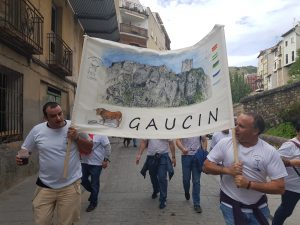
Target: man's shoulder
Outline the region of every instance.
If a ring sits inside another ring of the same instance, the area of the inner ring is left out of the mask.
[[[232,137],[230,136],[228,137],[223,137],[222,140],[221,138],[219,142],[224,143],[232,143]]]
[[[215,137],[221,134],[221,131],[217,131],[213,133],[212,137]]]
[[[43,122],[41,123],[40,123],[36,125],[31,129],[35,130],[40,130],[42,128],[47,127],[47,122]]]
[[[260,143],[263,147],[264,150],[275,151],[276,151],[276,148],[267,142],[260,138],[258,139]]]
[[[108,136],[104,135],[95,134],[93,137],[93,141],[97,141],[95,142],[99,141],[103,141],[102,140],[106,141],[110,141],[109,140]]]
[[[293,138],[291,139],[290,139],[285,142],[281,145],[280,149],[287,148],[298,148],[297,144],[298,145],[300,145],[300,142],[296,139],[298,138]]]

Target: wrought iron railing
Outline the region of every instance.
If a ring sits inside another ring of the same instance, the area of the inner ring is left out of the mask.
[[[40,12],[38,11],[30,1],[26,0],[0,0],[0,39],[15,48],[22,51],[26,54],[42,54],[43,50],[43,27],[44,19]]]
[[[49,67],[62,75],[67,76],[71,76],[72,74],[72,54],[73,54],[71,49],[62,39],[58,34],[53,33],[49,33],[47,34],[49,50],[48,63]]]
[[[148,16],[148,14],[146,8],[143,6],[134,2],[133,2],[126,0],[122,0],[121,3],[120,7],[129,10],[142,14],[146,16]]]
[[[123,23],[120,23],[120,32],[128,33],[140,36],[147,38],[148,38],[148,30],[143,28],[127,24]]]

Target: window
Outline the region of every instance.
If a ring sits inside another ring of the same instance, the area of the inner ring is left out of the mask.
[[[285,45],[287,48],[288,44],[288,41],[285,41]]]
[[[288,55],[287,53],[285,57],[286,63],[287,65],[288,63]]]
[[[281,58],[278,63],[278,68],[281,68]]]
[[[56,102],[60,104],[61,104],[61,91],[51,87],[48,87],[47,95],[48,101]]]
[[[294,37],[291,37],[291,43],[294,43]]]
[[[271,81],[271,75],[268,75],[266,78],[268,91],[269,90],[272,88]]]
[[[52,5],[51,16],[51,30],[53,33],[57,33],[57,15],[58,17],[57,9],[55,5]]]
[[[21,140],[23,132],[23,76],[19,73],[8,68],[0,65],[0,143],[6,143]]]
[[[292,52],[292,60],[294,63],[295,59],[295,55],[293,50]]]
[[[281,55],[281,46],[279,46],[279,50],[278,55]]]
[[[274,64],[274,68],[276,71],[277,66],[276,61]]]

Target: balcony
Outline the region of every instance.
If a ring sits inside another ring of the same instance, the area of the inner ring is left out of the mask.
[[[44,18],[36,8],[27,0],[0,0],[0,41],[1,41],[23,55],[30,56],[33,54],[43,54],[43,28]]]
[[[146,29],[131,25],[123,23],[120,23],[120,32],[127,33],[127,34],[131,34],[139,36],[146,38],[148,38],[148,30]]]
[[[68,45],[62,40],[60,36],[54,33],[48,33],[47,36],[49,48],[48,65],[50,69],[56,73],[61,76],[72,76],[72,51]]]
[[[145,7],[141,5],[134,2],[129,1],[125,0],[122,0],[120,3],[120,8],[123,8],[137,13],[142,14],[146,16],[148,16],[148,14]]]

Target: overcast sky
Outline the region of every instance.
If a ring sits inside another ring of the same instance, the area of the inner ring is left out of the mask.
[[[171,40],[171,50],[178,49],[194,45],[213,29],[215,24],[220,24],[225,25],[225,34],[229,66],[246,66],[250,65],[257,66],[257,57],[260,51],[273,46],[281,40],[281,35],[293,27],[300,19],[300,0],[139,0],[142,5],[150,8],[152,12],[158,12],[165,26],[167,32]]]

